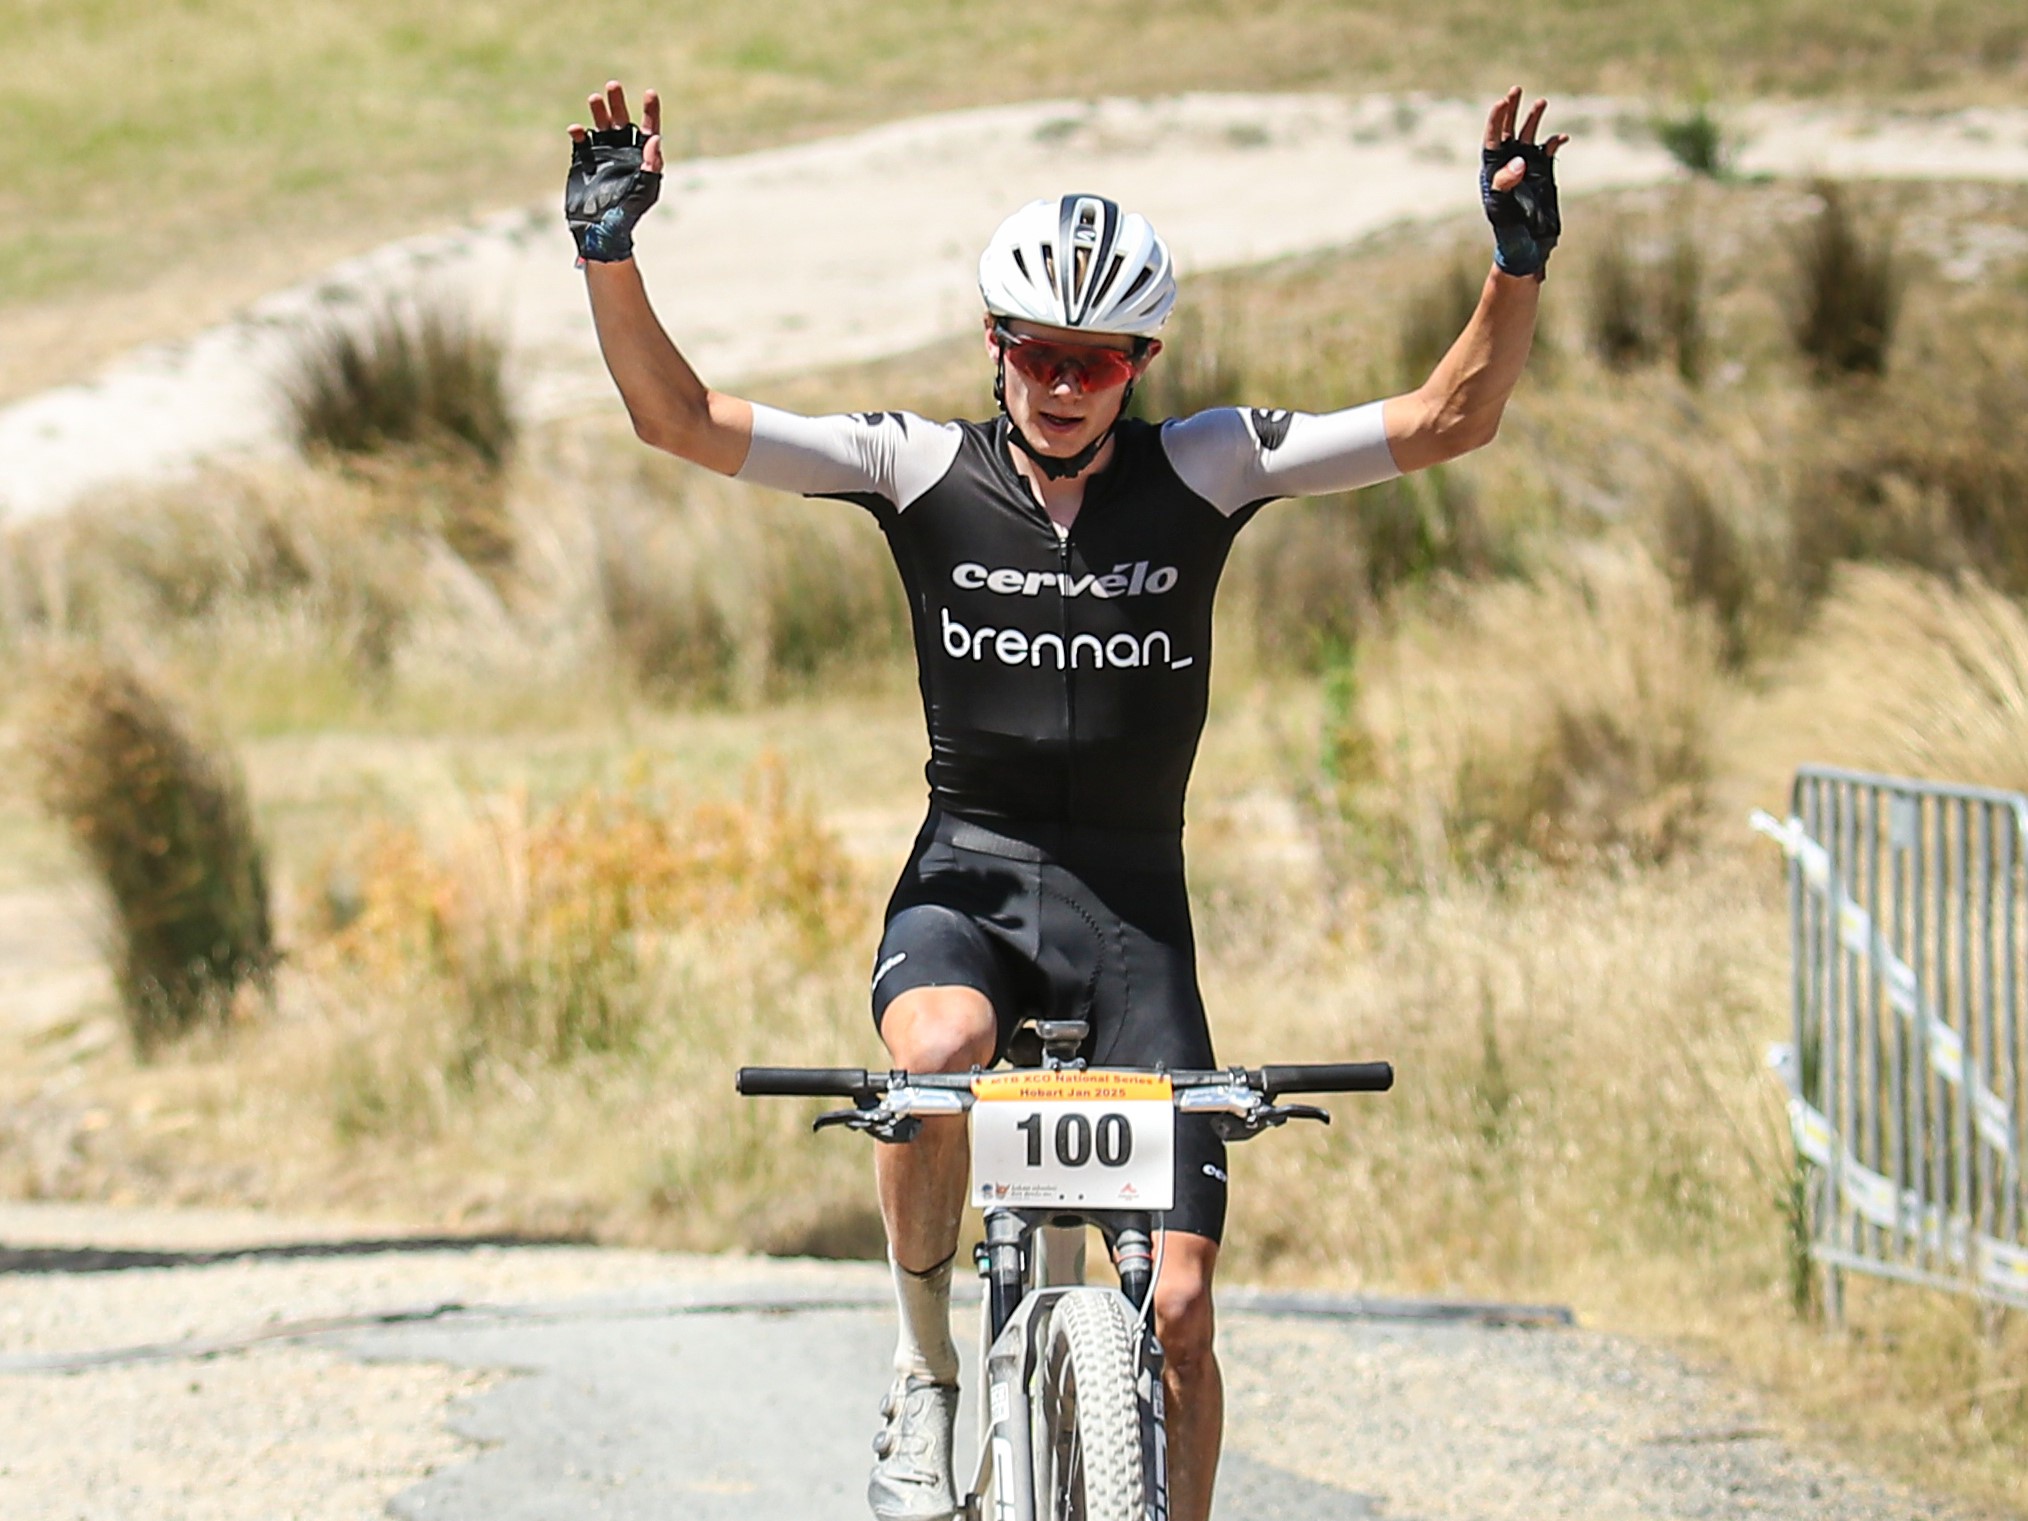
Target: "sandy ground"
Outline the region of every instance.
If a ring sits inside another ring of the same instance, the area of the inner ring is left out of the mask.
[[[1342,245],[1394,224],[1467,212],[1476,204],[1475,152],[1484,112],[1478,104],[1391,96],[1190,95],[1156,100],[1050,101],[913,119],[814,144],[671,166],[663,203],[644,226],[639,255],[664,319],[709,379],[722,385],[897,352],[961,331],[973,320],[975,253],[999,218],[1026,198],[1090,186],[1148,213],[1171,241],[1184,274]],[[508,333],[523,411],[536,420],[617,404],[600,367],[569,242],[554,204],[508,211],[475,226],[389,245],[261,300],[231,323],[133,353],[90,380],[0,408],[0,515],[27,516],[61,507],[94,489],[172,474],[205,459],[284,448],[276,381],[304,329],[422,290],[448,291]],[[2028,180],[2028,110],[1976,110],[1929,117],[1771,105],[1743,113],[1741,172]],[[1561,170],[1569,196],[1658,181],[1681,173],[1642,127],[1645,107],[1607,99],[1560,100],[1554,125],[1578,137]]]

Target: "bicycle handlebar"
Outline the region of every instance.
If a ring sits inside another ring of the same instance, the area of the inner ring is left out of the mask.
[[[1270,1099],[1285,1093],[1386,1092],[1393,1086],[1394,1074],[1391,1063],[1379,1062],[1267,1065],[1248,1075],[1250,1079],[1259,1076],[1258,1089]]]
[[[855,1099],[883,1094],[898,1086],[969,1091],[974,1077],[971,1073],[914,1074],[842,1068],[742,1067],[736,1075],[737,1092],[750,1096],[839,1097]],[[1384,1092],[1392,1088],[1394,1073],[1390,1062],[1361,1062],[1278,1065],[1249,1069],[1180,1070],[1167,1074],[1177,1090],[1239,1084],[1271,1099],[1285,1093]]]
[[[774,1067],[741,1067],[737,1073],[736,1086],[739,1094],[752,1096],[853,1097],[885,1091],[889,1084],[889,1074],[870,1074],[866,1069]]]

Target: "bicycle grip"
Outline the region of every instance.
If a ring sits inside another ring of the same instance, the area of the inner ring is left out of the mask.
[[[873,1085],[867,1069],[778,1067],[742,1067],[737,1071],[736,1088],[740,1094],[750,1096],[855,1097],[872,1091]]]
[[[1271,1099],[1283,1093],[1386,1092],[1393,1086],[1394,1074],[1391,1063],[1378,1062],[1267,1065],[1260,1069],[1262,1093]]]

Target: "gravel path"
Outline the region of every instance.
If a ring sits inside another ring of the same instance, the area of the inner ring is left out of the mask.
[[[889,1321],[880,1268],[546,1246],[345,1255],[354,1224],[288,1222],[223,1212],[198,1217],[19,1204],[0,1209],[0,1249],[46,1267],[50,1247],[300,1250],[316,1242],[334,1255],[254,1256],[208,1265],[92,1273],[0,1272],[0,1514],[10,1521],[331,1520],[385,1515],[471,1517],[664,1514],[680,1488],[688,1518],[851,1515]],[[1936,1521],[1959,1513],[1787,1444],[1749,1398],[1647,1346],[1582,1331],[1291,1319],[1229,1312],[1222,1333],[1232,1425],[1221,1521],[1375,1516],[1397,1521],[1641,1521],[1747,1515],[1814,1521]],[[204,1356],[165,1355],[63,1372],[29,1370],[31,1361],[189,1340],[234,1345]],[[479,1308],[432,1321],[340,1327],[306,1339],[269,1339],[286,1324],[448,1304]],[[838,1304],[806,1314],[686,1314],[683,1307],[757,1294]],[[823,1369],[810,1395],[829,1416],[792,1416],[783,1390]],[[797,1431],[796,1468],[769,1445],[783,1428]]]

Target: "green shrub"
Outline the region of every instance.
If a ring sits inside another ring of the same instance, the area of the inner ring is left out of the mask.
[[[1794,270],[1789,327],[1791,337],[1815,376],[1824,380],[1850,375],[1880,375],[1886,371],[1905,292],[1907,275],[1890,228],[1861,226],[1843,187],[1826,181],[1817,187],[1823,206],[1793,245]]]
[[[130,1033],[143,1053],[227,1012],[236,990],[266,975],[276,959],[263,857],[238,767],[227,751],[199,739],[168,698],[133,668],[100,655],[78,654],[56,659],[39,675],[24,732],[41,804],[64,825],[92,868],[113,909],[117,934],[116,977]]]
[[[1701,103],[1689,112],[1656,119],[1652,126],[1657,140],[1676,162],[1689,171],[1710,178],[1722,178],[1730,173],[1733,145],[1706,105]]]

